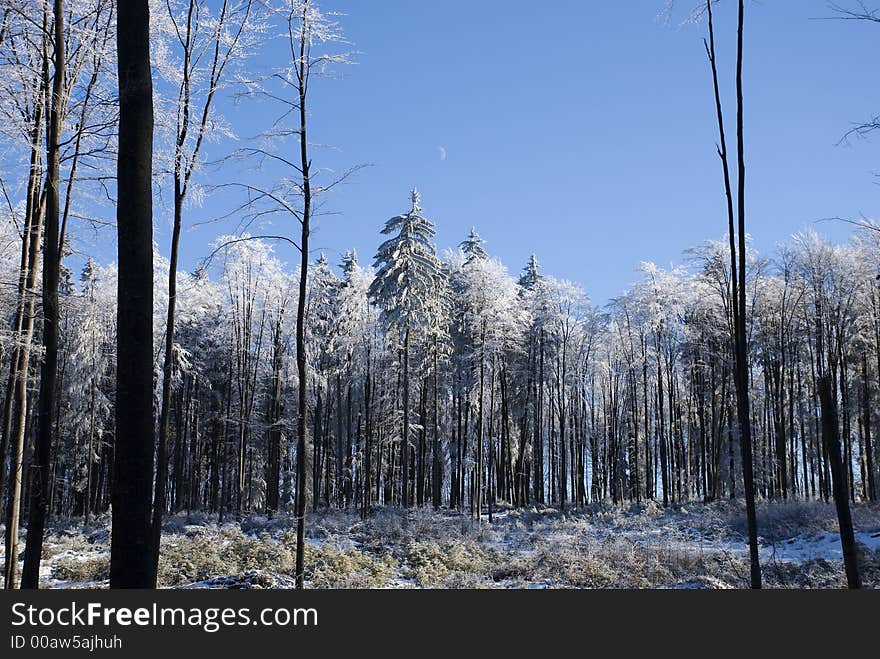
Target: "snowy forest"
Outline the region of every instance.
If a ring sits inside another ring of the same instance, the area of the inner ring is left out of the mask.
[[[438,244],[431,197],[401,188],[394,217],[374,218],[375,252],[328,255],[308,243],[316,209],[359,172],[322,170],[311,137],[311,78],[330,77],[357,57],[338,16],[310,0],[0,0],[0,396],[0,488],[5,588],[72,587],[880,587],[880,223],[853,218],[848,242],[831,242],[805,217],[803,230],[765,254],[751,245],[761,228],[746,218],[742,58],[753,4],[730,0],[723,22],[714,1],[696,7],[692,18],[705,38],[706,111],[717,124],[718,209],[701,244],[682,244],[678,266],[633,261],[633,283],[610,301],[590,299],[590,284],[554,276],[554,253],[537,254],[525,263],[501,263],[479,222],[453,245]],[[215,235],[191,270],[179,266],[192,212],[212,193],[233,200],[225,214],[241,218],[240,231]],[[274,104],[278,112],[251,142],[234,138],[218,101],[231,97]],[[288,60],[265,74],[249,67],[249,58],[269,39],[282,39]],[[251,174],[212,188],[218,169],[258,168],[269,161],[284,174],[275,180]],[[76,233],[98,235],[115,253],[85,253]],[[840,17],[880,23],[877,12],[836,8]],[[152,239],[154,221],[173,223],[168,245]],[[716,33],[738,37],[736,51],[716,53]]]

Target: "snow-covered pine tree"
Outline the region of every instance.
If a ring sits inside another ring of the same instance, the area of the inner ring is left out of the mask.
[[[363,409],[358,409],[356,421],[353,400],[359,387],[365,401],[369,401],[372,384],[371,362],[373,338],[377,317],[377,310],[370,304],[368,292],[372,277],[371,271],[359,265],[357,251],[349,251],[343,255],[341,263],[342,275],[337,296],[337,315],[333,347],[338,367],[338,375],[347,383],[346,410],[337,410],[348,429],[344,454],[344,480],[343,485],[346,505],[361,498],[364,502],[364,510],[368,510],[370,486],[360,487],[368,482],[371,423],[369,402],[364,403]],[[362,443],[362,430],[366,429],[366,442]],[[352,442],[352,430],[356,433]]]
[[[474,227],[472,227],[469,234],[468,238],[460,243],[460,247],[464,254],[467,262],[477,259],[483,260],[488,258],[488,254],[482,245],[486,242],[480,236]]]
[[[375,258],[376,276],[369,290],[370,296],[382,310],[382,320],[387,328],[395,330],[402,340],[403,399],[401,502],[403,506],[408,506],[409,430],[409,360],[411,333],[428,325],[432,306],[431,302],[438,285],[437,281],[443,275],[432,239],[435,235],[434,224],[422,215],[419,193],[415,188],[411,192],[412,207],[409,212],[390,218],[381,233],[393,236],[380,245]]]
[[[544,461],[544,434],[545,362],[548,356],[546,335],[547,319],[547,308],[549,304],[549,295],[546,277],[540,272],[540,265],[536,256],[532,254],[518,281],[520,302],[528,312],[530,319],[528,334],[528,353],[529,359],[528,372],[532,374],[533,382],[527,389],[532,389],[528,392],[529,404],[532,409],[532,439],[531,443],[532,479],[532,496],[535,500],[544,503],[545,497]],[[522,496],[528,499],[528,493],[523,491]]]
[[[540,265],[535,254],[532,254],[517,283],[521,287],[527,291],[532,291],[540,283],[544,281],[544,276],[539,272]]]

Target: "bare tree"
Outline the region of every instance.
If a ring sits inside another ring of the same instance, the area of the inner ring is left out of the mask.
[[[829,7],[836,15],[835,20],[860,21],[880,24],[880,8],[872,9],[863,2],[859,0],[854,7],[845,7],[836,3],[829,3]],[[880,129],[880,114],[875,114],[866,120],[855,122],[840,140],[839,144],[845,143],[852,138],[868,138],[871,134]],[[880,231],[878,227],[869,219],[863,216],[858,219],[842,218],[837,217],[828,219],[844,222],[873,231]]]
[[[53,26],[54,65],[47,145],[46,202],[42,283],[42,301],[43,315],[42,338],[44,353],[41,371],[38,411],[38,426],[31,473],[31,492],[28,530],[22,584],[24,588],[37,588],[39,584],[39,570],[50,485],[49,480],[50,454],[53,437],[53,416],[57,383],[59,303],[58,292],[61,246],[59,242],[60,188],[60,147],[65,87],[65,36],[63,0],[53,0]]]
[[[325,14],[312,0],[288,0],[282,12],[292,64],[263,79],[250,81],[250,93],[280,103],[284,109],[282,115],[270,131],[263,136],[269,146],[244,148],[238,152],[240,157],[272,162],[291,172],[270,187],[238,182],[232,185],[247,190],[247,199],[244,206],[252,209],[251,221],[259,217],[281,214],[296,220],[300,227],[298,243],[286,237],[272,236],[295,246],[300,254],[300,261],[296,324],[296,358],[298,381],[296,474],[296,496],[297,538],[295,575],[297,588],[302,588],[304,580],[304,548],[308,430],[308,375],[305,331],[309,265],[309,240],[318,196],[342,182],[354,169],[324,185],[316,184],[308,137],[308,114],[309,85],[313,76],[327,75],[332,65],[348,63],[351,55],[317,52],[317,48],[332,43],[346,43],[338,26],[331,14]],[[278,152],[278,144],[292,136],[298,140],[298,153],[293,157],[287,157]]]
[[[9,503],[21,511],[20,497],[23,483],[29,484],[28,529],[23,586],[37,587],[43,534],[52,487],[53,446],[57,444],[56,419],[60,407],[58,370],[59,330],[62,315],[58,294],[62,259],[67,249],[68,220],[85,217],[74,211],[74,189],[95,176],[79,176],[79,166],[84,163],[92,174],[101,167],[110,143],[111,117],[115,119],[115,101],[104,98],[102,69],[107,53],[113,11],[110,0],[89,0],[54,6],[44,2],[42,25],[33,20],[24,4],[7,9],[1,29],[4,44],[2,85],[6,101],[0,108],[4,121],[2,132],[14,142],[23,138],[30,153],[22,231],[18,303],[12,329],[15,340],[3,409],[3,439],[0,450],[4,457],[15,436]],[[36,421],[28,422],[30,404],[18,382],[26,382],[37,300],[41,298],[43,354]],[[26,428],[37,426],[29,478],[21,478]],[[45,258],[40,296],[34,291],[39,266],[41,241]],[[0,471],[0,490],[5,479],[5,469]],[[76,116],[76,122],[65,122],[68,115]],[[40,149],[43,133],[45,128],[45,146]],[[7,196],[14,217],[18,215]]]
[[[722,163],[728,216],[728,233],[730,253],[734,330],[734,370],[738,420],[749,539],[751,588],[761,588],[761,572],[758,552],[749,389],[748,340],[746,329],[746,247],[745,224],[745,169],[743,115],[743,87],[742,83],[744,4],[743,0],[738,0],[736,78],[737,192],[736,232],[734,232],[734,213],[731,180],[717,70],[712,9],[713,0],[706,0],[709,30],[709,41],[705,45],[712,72],[716,111],[720,142],[717,148]]]
[[[42,154],[41,141],[48,90],[48,36],[49,10],[44,4],[41,28],[35,38],[30,22],[22,21],[22,30],[6,38],[13,53],[14,68],[21,73],[20,85],[27,92],[20,96],[12,95],[15,113],[24,120],[29,152],[29,165],[25,214],[23,226],[17,302],[13,330],[16,342],[12,357],[4,406],[4,429],[0,475],[0,487],[3,481],[7,451],[11,450],[8,487],[5,510],[6,517],[4,583],[6,588],[15,588],[17,580],[18,524],[20,513],[23,461],[29,404],[27,390],[29,362],[35,323],[36,278],[40,268],[45,193],[40,191],[43,186]],[[4,34],[10,34],[7,30],[8,13],[4,18]]]
[[[84,146],[95,131],[102,132],[101,122],[92,116],[92,102],[106,52],[113,6],[108,2],[99,2],[78,17],[68,10],[68,14],[86,27],[75,41],[65,23],[63,2],[55,1],[53,26],[54,56],[51,101],[46,149],[47,165],[45,188],[46,203],[42,289],[43,329],[42,333],[43,349],[37,417],[37,430],[31,467],[28,530],[22,579],[22,587],[38,588],[43,539],[52,487],[51,477],[52,447],[57,443],[55,417],[58,406],[58,368],[60,312],[59,297],[59,282],[78,166],[86,148],[93,149],[94,145]],[[78,109],[78,119],[73,136],[67,140],[61,139],[65,118],[71,108]],[[70,92],[80,76],[85,74],[87,62],[91,64],[91,71],[87,76],[78,108],[74,107]],[[63,205],[61,168],[64,142],[72,143]],[[72,52],[72,59],[68,63],[68,47]]]
[[[168,302],[166,316],[162,386],[159,422],[155,489],[152,518],[152,547],[154,571],[158,570],[162,520],[166,505],[167,451],[172,382],[179,246],[184,206],[205,138],[210,131],[214,99],[228,65],[240,55],[243,34],[251,32],[245,39],[253,38],[255,27],[251,22],[253,1],[247,0],[239,5],[230,6],[229,0],[224,0],[213,23],[208,21],[208,9],[204,0],[189,0],[185,3],[184,18],[181,23],[175,11],[179,8],[168,1],[169,17],[182,57],[177,97],[177,115],[174,144],[173,163],[174,208],[168,279]],[[200,62],[206,53],[210,56],[206,71],[200,71]],[[199,73],[206,78],[203,89],[195,88]]]

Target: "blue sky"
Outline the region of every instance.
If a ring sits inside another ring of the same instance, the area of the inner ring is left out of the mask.
[[[459,243],[473,224],[486,240],[486,248],[516,273],[534,251],[548,273],[581,282],[595,303],[603,304],[636,279],[639,261],[681,262],[683,250],[708,238],[722,238],[726,227],[710,76],[702,44],[705,26],[661,22],[663,0],[525,2],[520,0],[492,1],[334,0],[320,6],[345,13],[341,25],[360,54],[343,79],[321,80],[312,87],[311,141],[333,147],[313,149],[314,164],[340,171],[355,165],[370,164],[327,198],[312,243],[335,263],[345,249],[354,248],[371,263],[385,219],[408,209],[408,189],[420,188],[425,214],[436,222],[440,249]],[[837,241],[845,239],[851,227],[814,221],[831,216],[877,216],[880,194],[872,172],[880,169],[878,140],[836,145],[851,123],[880,112],[876,65],[880,51],[880,25],[812,19],[831,15],[825,0],[768,0],[747,4],[745,80],[748,229],[761,253],[769,254],[777,243],[809,225]],[[728,118],[733,122],[734,2],[724,0],[717,11],[719,62]],[[259,133],[271,113],[266,106],[224,101],[221,108],[242,140]],[[181,266],[189,269],[207,252],[210,239],[235,225],[229,222],[184,230]],[[229,199],[219,196],[188,212],[188,223],[224,212]],[[265,70],[273,66],[284,50],[277,44],[266,49],[252,64]],[[156,239],[167,254],[170,218],[158,215]],[[293,233],[298,228],[281,222],[264,231]],[[215,176],[229,181],[238,175],[231,165]],[[679,20],[694,0],[677,0]],[[278,254],[291,263],[297,256],[279,245]]]

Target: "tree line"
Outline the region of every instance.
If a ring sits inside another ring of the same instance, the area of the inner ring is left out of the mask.
[[[306,300],[307,394],[306,494],[309,508],[339,507],[369,512],[376,505],[449,507],[491,517],[496,505],[579,507],[593,502],[710,501],[744,494],[734,389],[730,275],[723,243],[711,241],[687,251],[686,265],[666,270],[642,263],[640,280],[605,307],[593,306],[580,286],[545,274],[534,257],[516,278],[488,254],[476,230],[458,248],[439,255],[431,239],[433,230],[414,191],[409,210],[385,224],[390,237],[378,250],[374,269],[361,264],[355,252],[345,254],[336,268],[323,256],[310,265]],[[170,371],[168,448],[165,475],[166,513],[205,511],[229,518],[293,509],[295,490],[298,385],[293,307],[300,273],[287,271],[267,242],[224,236],[210,269],[178,274],[178,318]],[[880,248],[877,231],[865,229],[848,244],[835,245],[810,232],[800,233],[768,260],[749,253],[748,322],[756,493],[761,499],[831,499],[831,463],[821,435],[820,381],[830,375],[839,405],[846,493],[852,502],[878,499],[876,416],[880,359],[880,288],[876,272]],[[78,281],[62,287],[59,396],[58,443],[51,469],[51,515],[87,517],[106,510],[111,501],[113,465],[117,267],[89,262]],[[155,358],[150,373],[161,373],[163,285],[169,264],[156,254]]]

